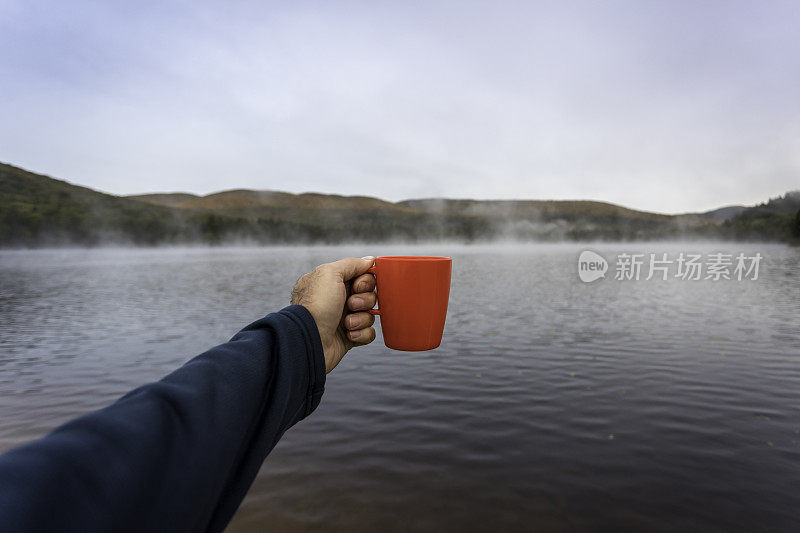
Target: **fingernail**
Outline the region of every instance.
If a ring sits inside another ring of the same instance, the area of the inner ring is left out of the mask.
[[[374,261],[374,256],[366,256],[361,258],[363,259],[361,260],[365,260]]]
[[[362,307],[365,303],[363,299],[358,297],[353,297],[351,301],[351,305],[354,307]]]
[[[364,292],[366,288],[367,284],[363,281],[359,283],[357,288],[356,289],[357,292]]]
[[[347,319],[347,324],[348,328],[351,328],[357,325],[357,317],[353,316],[349,316]]]
[[[352,340],[356,340],[361,337],[362,334],[360,330],[356,330],[358,331],[352,331],[350,332],[350,336]]]

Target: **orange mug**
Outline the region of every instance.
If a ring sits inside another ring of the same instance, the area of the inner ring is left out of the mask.
[[[452,259],[447,257],[401,256],[376,257],[375,264],[368,271],[376,276],[378,303],[378,309],[369,310],[372,315],[379,315],[385,344],[389,348],[402,351],[423,351],[437,348],[441,342],[449,299]]]

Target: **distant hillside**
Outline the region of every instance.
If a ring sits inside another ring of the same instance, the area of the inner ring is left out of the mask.
[[[747,210],[746,206],[737,205],[733,206],[728,206],[697,214],[700,217],[713,219],[721,222],[730,219]]]
[[[141,244],[153,244],[167,240],[182,240],[191,236],[183,224],[183,215],[176,220],[171,210],[101,193],[0,163],[0,246],[41,246],[67,244],[81,244],[90,245],[108,241]]]
[[[544,217],[564,217],[573,219],[587,217],[613,217],[646,220],[669,221],[673,216],[633,210],[613,204],[603,202],[582,200],[574,201],[546,200],[472,200],[433,198],[401,201],[399,205],[421,210],[468,214],[483,216]]]
[[[32,247],[69,245],[92,246],[107,244],[138,245],[188,244],[197,243],[214,244],[234,239],[264,243],[281,243],[294,242],[298,239],[319,242],[326,235],[323,227],[300,220],[283,220],[264,218],[253,220],[239,216],[223,216],[212,213],[175,208],[102,193],[18,168],[11,165],[0,163],[0,247]],[[157,195],[158,196],[180,197],[189,195]]]
[[[329,195],[314,193],[295,194],[276,191],[260,191],[241,189],[225,191],[201,196],[182,193],[137,195],[127,197],[154,204],[191,209],[201,209],[219,212],[232,212],[239,213],[252,210],[291,209],[341,209],[360,210],[379,209],[404,210],[401,206],[372,197]]]
[[[199,198],[198,196],[187,193],[153,193],[155,194],[135,195],[127,196],[127,198],[144,201],[155,205],[159,205],[167,207],[180,207],[188,201]]]
[[[529,241],[666,239],[701,237],[790,241],[800,234],[800,219],[796,220],[800,194],[790,193],[720,221],[720,217],[689,214],[674,216],[638,211],[607,203],[590,201],[549,201],[517,200],[507,201],[420,199],[394,203],[371,197],[328,195],[314,193],[296,194],[274,191],[232,190],[201,196],[184,193],[156,194],[121,197],[106,194],[0,163],[0,247],[123,244],[139,245],[244,243],[261,244],[284,243],[318,243],[452,240],[471,242],[505,239]]]
[[[725,221],[722,225],[721,230],[726,237],[738,240],[769,241],[778,241],[800,243],[800,191],[793,191],[753,207],[748,208],[737,215]]]
[[[693,216],[677,217],[638,211],[607,203],[591,201],[479,200],[419,199],[393,203],[370,197],[353,197],[312,193],[298,194],[272,191],[230,190],[203,196],[180,194],[158,194],[131,196],[138,200],[158,205],[175,207],[196,212],[214,213],[230,216],[242,216],[254,219],[267,217],[284,220],[302,220],[326,227],[329,234],[346,227],[360,239],[401,239],[405,240],[434,239],[484,240],[497,239],[544,240],[585,239],[652,239],[673,237],[685,234],[689,229],[712,225],[709,221]]]

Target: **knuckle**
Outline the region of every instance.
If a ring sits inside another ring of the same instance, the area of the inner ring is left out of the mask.
[[[331,269],[330,263],[324,263],[326,264],[321,264],[316,267],[313,272],[318,274],[322,274],[326,272]]]

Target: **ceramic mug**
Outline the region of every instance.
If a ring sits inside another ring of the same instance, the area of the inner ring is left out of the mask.
[[[375,264],[368,271],[376,276],[378,308],[369,311],[374,315],[379,315],[385,345],[390,348],[403,351],[422,351],[437,348],[441,342],[449,299],[452,259],[447,257],[405,256],[376,257]]]

